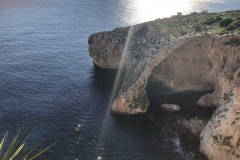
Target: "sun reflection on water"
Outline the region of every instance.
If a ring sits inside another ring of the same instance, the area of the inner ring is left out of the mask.
[[[170,17],[177,14],[177,12],[181,12],[184,14],[188,14],[195,11],[200,12],[206,10],[210,12],[222,11],[226,10],[224,8],[224,4],[229,4],[225,2],[228,0],[220,0],[216,1],[212,0],[122,0],[121,3],[121,8],[122,6],[124,11],[121,17],[121,18],[123,22],[128,22],[130,26],[131,25],[148,21],[157,19],[158,18]],[[233,4],[230,5],[233,6]]]

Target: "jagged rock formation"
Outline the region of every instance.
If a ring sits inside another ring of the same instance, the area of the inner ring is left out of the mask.
[[[112,107],[112,111],[116,113],[127,114],[134,114],[146,112],[149,102],[145,89],[148,79],[150,76],[158,82],[163,84],[177,92],[188,91],[211,91],[211,93],[205,95],[200,98],[197,103],[202,106],[217,106],[216,112],[201,133],[201,150],[211,159],[215,160],[240,159],[240,96],[240,35],[237,28],[231,29],[232,34],[227,33],[228,28],[220,30],[218,25],[220,20],[225,18],[215,14],[200,13],[166,19],[158,20],[120,29],[116,29],[111,32],[103,32],[91,35],[89,39],[89,51],[95,64],[103,68],[125,68],[126,72],[123,83],[117,97],[114,101]],[[239,11],[225,13],[224,16],[228,15],[236,17],[240,15]],[[236,18],[233,25],[240,24],[240,20]],[[204,24],[208,26],[199,26],[199,24]],[[201,32],[201,34],[196,34],[196,32]]]

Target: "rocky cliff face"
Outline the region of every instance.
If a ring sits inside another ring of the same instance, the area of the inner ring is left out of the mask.
[[[122,53],[124,49],[125,43],[128,33],[128,28],[126,28],[118,31],[108,32],[103,32],[94,34],[89,37],[89,42],[88,40],[89,47],[89,51],[90,55],[93,59],[94,64],[103,68],[108,68],[115,69],[119,68],[119,64],[122,57]]]
[[[149,104],[145,88],[150,75],[156,81],[178,92],[187,91],[211,91],[211,93],[205,95],[200,98],[197,103],[202,106],[217,106],[216,112],[201,133],[201,150],[211,159],[221,160],[222,159],[240,159],[240,132],[239,128],[240,122],[240,55],[240,34],[237,33],[237,29],[233,29],[231,34],[227,33],[225,29],[219,30],[218,21],[218,14],[193,14],[186,16],[178,17],[174,17],[167,19],[158,20],[120,29],[116,29],[111,32],[103,32],[91,35],[89,39],[89,52],[95,64],[103,68],[125,68],[126,72],[123,83],[117,97],[113,102],[112,109],[113,113],[130,114],[145,113]],[[225,13],[224,16],[229,14],[238,16],[240,12]],[[198,26],[200,22],[212,26]],[[213,23],[208,17],[212,17]],[[234,23],[240,23],[237,19]],[[228,17],[221,17],[223,19]],[[201,33],[195,34],[200,31]]]

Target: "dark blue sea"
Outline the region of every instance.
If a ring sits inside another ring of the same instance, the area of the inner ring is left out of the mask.
[[[222,0],[218,1],[210,0],[203,1],[183,0],[182,4],[186,4],[183,8],[171,9],[166,9],[170,12],[160,12],[162,6],[175,6],[175,1],[155,0],[50,0],[21,0],[15,1],[0,0],[0,134],[0,138],[9,130],[8,144],[19,128],[23,125],[25,131],[38,121],[37,125],[29,137],[24,150],[39,139],[44,138],[43,146],[57,141],[57,144],[37,159],[44,160],[95,160],[99,157],[105,160],[162,160],[187,159],[187,155],[181,148],[178,133],[169,134],[165,126],[157,125],[146,115],[127,117],[129,116],[112,115],[109,110],[114,74],[109,74],[95,68],[88,53],[88,37],[93,33],[109,30],[158,18],[168,17],[180,11],[184,13],[206,10],[211,12],[228,10],[240,8],[240,2],[236,0]],[[78,123],[83,126],[80,133],[75,133],[74,129]],[[150,9],[152,5],[148,6],[144,4],[159,3],[159,9]],[[160,146],[153,145],[156,139],[160,142]]]

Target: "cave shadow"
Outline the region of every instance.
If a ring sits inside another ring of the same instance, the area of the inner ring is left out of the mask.
[[[180,145],[184,154],[188,155],[194,155],[191,158],[198,160],[207,160],[207,157],[199,151],[200,140],[199,135],[195,135],[187,128],[181,124],[183,119],[189,120],[196,117],[200,119],[209,119],[213,113],[216,108],[214,107],[202,107],[197,105],[196,103],[200,97],[204,95],[214,91],[194,92],[179,92],[177,93],[163,85],[155,82],[151,79],[149,79],[146,89],[147,94],[150,101],[150,105],[148,109],[147,113],[150,119],[158,126],[160,131],[164,127],[167,132],[167,139],[171,139],[176,132],[178,136],[179,134]],[[160,108],[160,104],[161,105],[165,103],[179,105],[181,110],[177,112],[170,112]],[[161,139],[164,137],[157,137],[155,144],[158,145],[162,143]],[[171,141],[168,145],[172,145]]]
[[[197,117],[207,119],[209,119],[213,113],[216,108],[214,107],[202,107],[196,104],[196,103],[200,97],[208,93],[213,92],[213,91],[192,92],[179,92],[177,93],[163,85],[157,83],[150,79],[148,82],[146,89],[147,94],[150,101],[150,105],[148,109],[148,111],[156,116],[163,116],[167,114],[170,114],[178,116],[182,116],[187,119],[194,118],[192,117]],[[165,103],[172,104],[176,104],[180,106],[181,110],[178,112],[170,112],[160,108],[160,104],[161,105]]]

